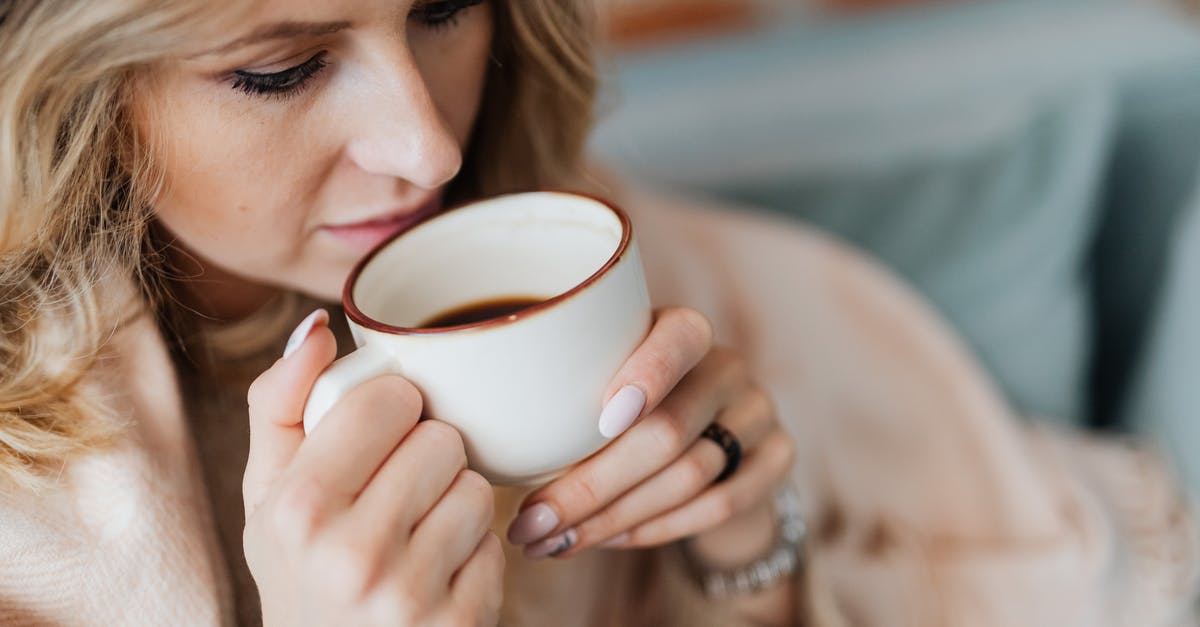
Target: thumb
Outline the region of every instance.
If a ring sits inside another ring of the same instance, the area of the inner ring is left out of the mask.
[[[336,341],[328,325],[328,313],[323,309],[318,309],[305,318],[292,333],[283,356],[251,384],[247,394],[249,412],[250,440],[249,453],[243,481],[243,496],[247,520],[262,501],[270,487],[286,469],[304,438],[302,415],[308,395],[316,379],[336,356]]]

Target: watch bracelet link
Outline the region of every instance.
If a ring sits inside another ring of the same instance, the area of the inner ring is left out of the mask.
[[[799,498],[790,486],[782,486],[775,493],[773,502],[776,516],[777,536],[775,543],[765,557],[739,568],[728,570],[711,570],[704,567],[688,554],[688,560],[706,596],[715,599],[722,599],[753,594],[774,585],[782,579],[789,577],[799,569],[803,558],[803,543],[808,529],[802,516]]]

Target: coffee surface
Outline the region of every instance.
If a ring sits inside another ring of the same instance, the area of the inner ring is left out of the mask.
[[[421,324],[418,328],[437,328],[464,325],[507,316],[543,302],[544,298],[520,297],[503,297],[475,302],[460,306],[437,315]]]

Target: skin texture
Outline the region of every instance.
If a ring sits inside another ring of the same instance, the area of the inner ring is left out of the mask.
[[[417,2],[280,0],[257,6],[241,31],[155,68],[138,103],[140,130],[163,146],[167,189],[154,205],[158,222],[175,240],[178,259],[190,277],[181,285],[188,304],[217,319],[232,320],[251,312],[280,290],[295,290],[334,302],[353,264],[368,250],[371,238],[349,238],[330,227],[436,207],[439,193],[459,170],[478,109],[493,35],[492,9],[488,2],[466,8],[436,27],[427,18],[446,4]],[[256,380],[250,392],[251,449],[244,482],[246,559],[258,584],[267,624],[319,624],[326,617],[363,624],[445,619],[450,624],[493,624],[499,606],[504,565],[498,539],[488,531],[493,515],[489,485],[466,467],[462,443],[454,429],[433,420],[419,423],[420,392],[399,377],[379,377],[350,392],[307,439],[300,425],[302,405],[315,378],[333,359],[336,348],[323,311],[300,330],[290,352]],[[754,383],[737,352],[713,345],[712,330],[704,316],[689,309],[657,310],[653,329],[610,385],[609,397],[632,385],[646,398],[638,418],[610,447],[525,499],[522,512],[537,504],[557,521],[535,537],[523,538],[528,558],[572,555],[607,541],[610,548],[649,547],[693,536],[700,557],[726,567],[756,559],[773,539],[769,497],[793,462],[793,445],[781,429],[770,400]],[[720,447],[698,435],[716,419],[742,440],[743,467],[726,483],[711,485],[726,461]],[[306,66],[312,78],[288,94],[248,94],[246,73],[281,76]],[[325,24],[315,31],[243,45],[232,43],[278,22]],[[792,610],[782,585],[749,613],[766,622],[785,621]]]
[[[330,235],[325,226],[361,221],[399,210],[410,211],[436,196],[458,171],[478,108],[491,44],[492,22],[487,3],[464,10],[451,24],[431,28],[412,16],[412,2],[267,2],[251,19],[244,32],[275,22],[349,22],[351,26],[333,33],[271,40],[223,51],[202,50],[156,69],[151,98],[144,105],[144,131],[164,144],[168,190],[154,203],[158,220],[206,270],[216,271],[227,287],[266,296],[259,284],[302,291],[327,300],[336,300],[346,275],[365,250]],[[234,89],[233,71],[273,73],[295,66],[324,50],[326,66],[292,94],[253,95]],[[218,290],[198,286],[202,300]]]

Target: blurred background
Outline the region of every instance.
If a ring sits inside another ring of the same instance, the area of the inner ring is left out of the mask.
[[[606,0],[601,3],[611,54],[593,148],[609,165],[643,181],[789,216],[835,234],[874,254],[920,290],[960,332],[1021,414],[1036,420],[1151,436],[1171,452],[1195,493],[1200,493],[1200,77],[1200,28],[1193,1],[1103,0],[936,2],[917,0]]]

